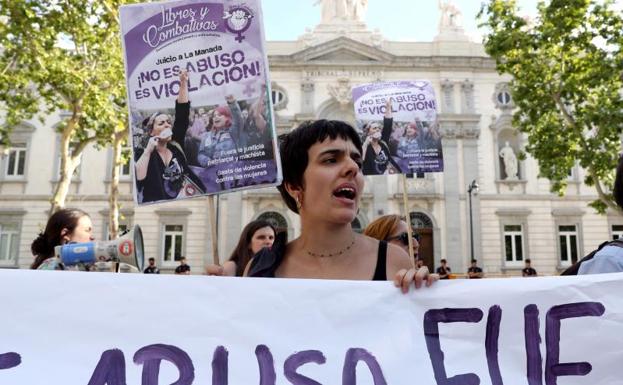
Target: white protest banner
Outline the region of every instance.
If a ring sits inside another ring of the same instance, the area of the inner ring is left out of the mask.
[[[365,84],[353,87],[352,93],[357,124],[363,135],[364,158],[363,171],[364,175],[375,175],[401,173],[443,172],[443,158],[439,125],[437,118],[437,104],[434,90],[430,82],[423,80],[414,81],[396,81]],[[391,105],[391,110],[387,111],[388,101]]]
[[[623,273],[589,276],[447,281],[403,295],[389,282],[371,282],[231,278],[196,276],[144,275],[42,271],[0,270],[0,384],[52,385],[243,384],[442,385],[453,384],[610,385],[623,383],[622,351],[623,341]]]
[[[121,28],[125,62],[132,145],[135,163],[135,201],[140,204],[180,199],[253,187],[263,187],[279,184],[281,179],[270,95],[270,83],[265,49],[260,0],[233,1],[225,0],[182,0],[165,2],[127,5],[120,8]],[[181,79],[180,71],[188,70],[188,80]]]

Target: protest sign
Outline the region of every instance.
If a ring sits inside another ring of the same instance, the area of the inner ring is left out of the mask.
[[[129,106],[129,115],[135,172],[135,201],[139,204],[179,199],[252,187],[263,187],[280,183],[281,173],[278,158],[270,95],[270,87],[260,4],[259,0],[236,2],[221,0],[203,1],[186,0],[122,6],[120,12]],[[188,81],[180,77],[181,70],[188,70]],[[190,103],[175,103],[187,94]]]
[[[623,371],[620,364],[623,329],[623,273],[588,276],[444,281],[404,295],[389,282],[231,278],[199,276],[147,275],[45,271],[0,270],[0,299],[3,315],[0,319],[0,384],[59,385],[209,384],[213,385],[242,384],[442,385],[453,384],[609,385],[621,383]]]
[[[401,173],[443,172],[443,160],[441,138],[437,116],[437,104],[433,87],[428,81],[415,80],[417,81],[403,81],[383,82],[360,85],[353,88],[352,92],[357,124],[363,135],[364,159],[363,172],[367,175],[375,175]],[[391,111],[387,112],[388,101],[391,101]]]

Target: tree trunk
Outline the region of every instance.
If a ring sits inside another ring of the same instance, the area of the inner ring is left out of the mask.
[[[118,237],[119,227],[119,168],[121,165],[122,142],[125,136],[126,131],[115,133],[113,141],[113,156],[111,182],[109,196],[109,235],[110,239],[115,239]]]
[[[68,193],[74,171],[80,162],[79,154],[70,154],[70,134],[65,130],[61,136],[60,151],[60,172],[59,179],[56,185],[51,201],[50,216],[65,206],[66,197]],[[70,120],[68,127],[73,126],[75,123]]]

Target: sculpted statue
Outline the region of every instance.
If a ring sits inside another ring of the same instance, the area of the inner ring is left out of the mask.
[[[504,147],[500,150],[499,155],[502,159],[505,167],[506,180],[518,180],[518,161],[514,151],[510,146],[507,140]]]
[[[462,13],[455,4],[450,1],[448,2],[442,2],[442,0],[438,0],[438,5],[441,12],[439,29],[450,28],[458,28],[462,27]]]
[[[368,5],[368,0],[351,0],[351,4],[352,14],[353,15],[352,19],[358,21],[362,21],[364,20]]]
[[[317,0],[314,5],[321,5],[321,23],[330,23],[341,20],[352,21],[362,21],[367,10],[368,0]]]

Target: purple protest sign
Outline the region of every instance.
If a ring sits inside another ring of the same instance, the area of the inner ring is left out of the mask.
[[[364,175],[377,175],[403,173],[443,172],[443,157],[437,112],[437,104],[433,87],[428,81],[417,80],[415,81],[403,81],[383,82],[360,85],[353,88],[352,92],[358,128],[362,131],[364,156],[363,171]]]
[[[135,165],[135,199],[138,204],[174,200],[253,187],[264,187],[280,183],[281,175],[270,95],[270,83],[265,49],[260,0],[233,1],[229,0],[183,0],[157,3],[147,3],[122,6],[120,12],[130,116],[131,135]],[[187,74],[182,80],[183,69]]]

